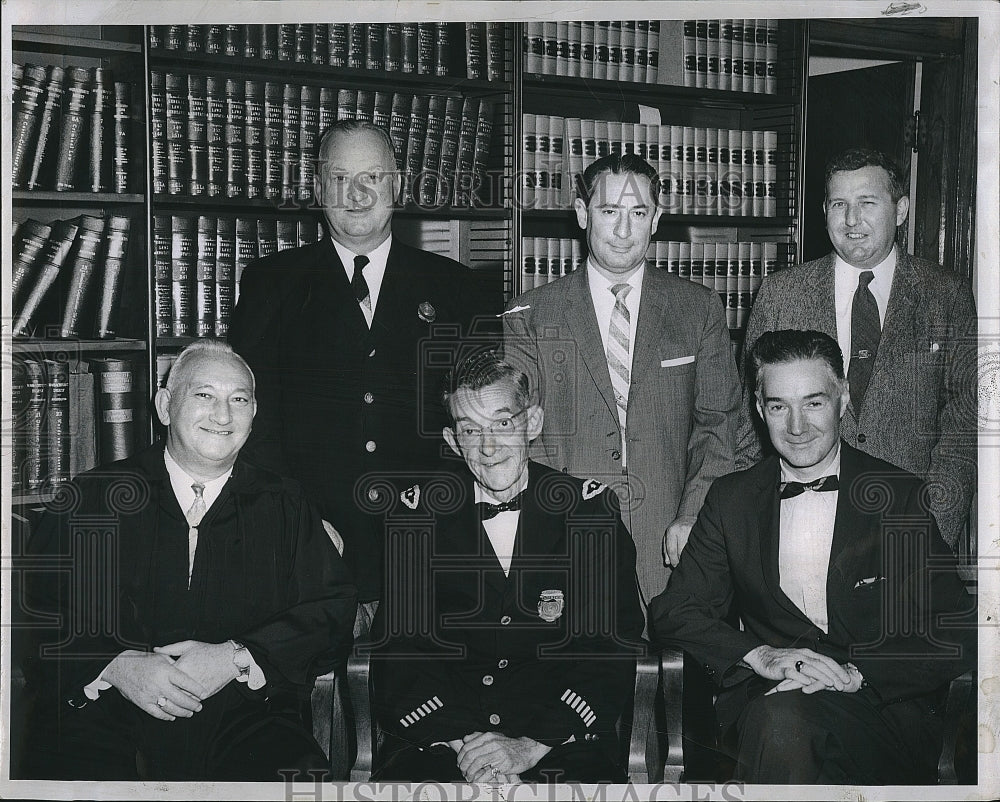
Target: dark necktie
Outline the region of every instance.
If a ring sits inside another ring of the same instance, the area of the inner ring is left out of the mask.
[[[370,263],[369,257],[362,255],[357,255],[354,259],[354,272],[351,283],[351,287],[359,303],[364,304],[370,311],[372,307],[369,287],[363,275],[363,268]]]
[[[852,306],[851,339],[851,352],[848,373],[851,397],[856,413],[860,410],[869,384],[880,340],[881,330],[878,306],[868,286],[874,277],[873,271],[863,271],[860,275]]]
[[[837,475],[828,475],[808,483],[804,483],[796,481],[783,482],[779,483],[779,495],[781,499],[792,498],[801,494],[807,489],[815,492],[834,491],[839,489],[839,481]]]
[[[508,501],[500,504],[494,504],[486,502],[477,502],[476,506],[482,521],[491,519],[501,512],[506,511],[516,511],[521,509],[522,505],[522,498],[524,494],[523,491]]]

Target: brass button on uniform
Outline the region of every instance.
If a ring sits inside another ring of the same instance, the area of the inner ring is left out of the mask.
[[[363,397],[366,404],[372,404],[374,400],[374,395],[370,392],[366,392]]]
[[[500,659],[498,663],[498,668],[502,669],[506,668],[509,664],[507,659]]]
[[[493,684],[494,680],[493,675],[485,675],[482,679],[482,684],[485,686],[489,686]]]
[[[371,453],[375,452],[377,446],[374,440],[370,440],[366,442],[365,447],[368,452]]]
[[[497,714],[491,714],[489,717],[489,721],[491,725],[496,726],[500,724],[501,720],[500,716]]]

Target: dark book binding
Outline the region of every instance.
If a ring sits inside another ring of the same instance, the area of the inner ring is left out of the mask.
[[[402,27],[400,23],[387,23],[383,25],[384,41],[384,70],[390,72],[400,72],[402,67]]]
[[[180,195],[188,190],[188,160],[190,151],[187,139],[187,84],[186,75],[168,72],[165,77],[166,125],[167,192],[172,195]]]
[[[421,179],[417,186],[419,202],[423,207],[432,207],[436,205],[440,176],[441,158],[447,100],[442,95],[431,95],[429,99]]]
[[[379,23],[372,23],[367,25],[367,33],[365,47],[365,67],[370,70],[382,72],[385,68],[385,42],[384,25]]]
[[[296,182],[296,198],[301,201],[306,201],[312,198],[315,160],[319,138],[320,88],[313,85],[305,85],[301,87],[300,102],[300,123],[298,149],[298,160]]]
[[[422,173],[425,141],[428,122],[429,96],[413,95],[411,107],[409,133],[406,151],[406,168],[404,202],[410,202],[418,199],[418,183],[423,183]]]
[[[456,168],[454,178],[453,204],[458,207],[470,207],[472,203],[472,196],[474,184],[475,145],[480,99],[472,97],[465,97],[462,106]]]
[[[168,155],[166,109],[166,89],[165,74],[158,70],[150,70],[150,138],[152,178],[152,187],[154,194],[165,194],[168,189]]]
[[[273,218],[261,218],[256,221],[257,228],[258,250],[261,258],[272,255],[278,251],[278,240],[276,220]]]
[[[484,48],[485,22],[464,22],[465,36],[466,66],[466,77],[470,80],[480,80],[484,78]]]
[[[20,90],[17,94],[13,117],[11,153],[13,173],[12,188],[17,189],[25,187],[37,141],[37,132],[42,110],[42,97],[45,90],[48,75],[45,67],[31,64],[24,66]]]
[[[205,76],[191,74],[187,75],[187,103],[188,107],[187,124],[188,160],[187,195],[207,195],[208,162],[207,137],[207,88]]]
[[[347,62],[346,67],[354,69],[359,69],[364,68],[366,61],[366,45],[368,33],[367,28],[369,27],[364,23],[347,23]]]
[[[52,230],[52,226],[30,218],[21,225],[13,239],[11,283],[12,310],[17,313],[24,299],[24,295],[41,266],[40,259]]]
[[[297,174],[299,166],[299,148],[301,120],[301,87],[295,84],[285,84],[283,91],[282,124],[282,154],[283,160],[281,197],[285,199],[295,199],[297,191]]]
[[[446,76],[450,73],[451,51],[452,47],[451,38],[451,28],[448,22],[434,22],[434,74],[440,77]]]
[[[247,79],[245,83],[245,138],[246,160],[246,195],[248,199],[264,197],[265,185],[264,141],[265,137],[264,108],[264,81]]]
[[[89,133],[89,143],[88,180],[86,185],[89,190],[96,193],[109,191],[112,187],[113,173],[113,143],[114,85],[110,70],[100,67],[90,69],[91,83],[91,90],[88,109],[90,118]]]
[[[46,398],[45,433],[45,448],[47,467],[47,487],[55,487],[70,480],[69,458],[70,454],[69,386],[69,362],[46,359],[44,363],[47,388]]]
[[[39,269],[34,270],[30,287],[26,283],[24,291],[26,298],[20,310],[15,310],[15,321],[13,327],[13,336],[23,336],[31,333],[42,304],[59,277],[76,237],[79,220],[58,221],[53,224],[51,234],[38,258]]]
[[[415,73],[417,69],[418,24],[413,22],[401,23],[401,72],[409,74]]]
[[[226,106],[225,79],[218,76],[206,76],[206,192],[209,197],[219,197],[224,195],[226,184]]]
[[[348,36],[348,25],[345,23],[330,23],[328,26],[328,62],[329,66],[343,67],[347,66]]]
[[[123,194],[128,192],[130,183],[129,176],[131,157],[131,97],[132,87],[130,83],[117,81],[114,84],[114,116],[113,165],[113,188],[116,193]]]
[[[434,75],[435,53],[435,38],[437,34],[433,23],[427,22],[420,22],[417,27],[417,73],[423,75]]]
[[[172,335],[172,224],[171,217],[167,215],[155,215],[153,221],[154,298],[154,307],[156,331],[157,337],[167,337]]]
[[[48,70],[45,98],[39,121],[36,138],[36,143],[27,180],[28,190],[39,189],[52,184],[52,165],[58,145],[51,136],[54,121],[61,115],[61,104],[64,90],[65,70],[58,66],[50,66]]]
[[[245,80],[227,77],[225,86],[226,104],[225,133],[226,168],[225,185],[225,196],[230,198],[245,197],[246,193],[245,115]]]
[[[86,215],[80,217],[78,229],[75,240],[66,261],[67,268],[64,272],[68,279],[68,285],[65,295],[65,304],[59,333],[62,338],[78,337],[83,335],[94,319],[96,276],[98,269],[98,255],[101,247],[105,226],[105,219]]]
[[[26,399],[23,421],[18,427],[23,437],[23,447],[24,461],[21,473],[23,489],[28,492],[38,492],[43,488],[45,481],[46,465],[44,443],[46,410],[46,376],[43,362],[32,359],[25,359],[20,363],[24,366]]]
[[[228,334],[229,324],[234,306],[235,293],[236,241],[236,219],[231,217],[220,217],[217,221],[216,233],[215,296],[215,336],[225,338]]]
[[[407,150],[407,133],[409,129],[412,100],[410,95],[402,93],[394,93],[392,97],[392,103],[390,111],[389,132],[392,141],[397,167],[401,171],[405,170]]]
[[[172,336],[194,336],[194,286],[197,267],[196,219],[175,215],[171,219],[172,300],[171,319]]]
[[[107,221],[107,230],[104,243],[103,274],[99,289],[95,333],[96,337],[102,339],[115,337],[118,311],[120,306],[122,282],[131,224],[130,218],[115,214]]]
[[[217,225],[214,216],[198,216],[195,286],[195,334],[199,337],[209,337],[215,334],[215,312]]]
[[[267,81],[264,90],[264,136],[263,145],[264,195],[269,199],[275,199],[281,196],[283,168],[282,148],[283,126],[283,84]]]
[[[55,184],[56,191],[74,191],[77,186],[77,174],[79,170],[79,154],[82,142],[86,139],[85,114],[90,87],[90,76],[87,69],[74,67],[68,70],[56,163]]]
[[[91,369],[95,376],[95,390],[98,401],[98,431],[99,459],[102,464],[126,458],[132,453],[135,441],[135,406],[136,400],[134,371],[130,361],[112,358],[91,359]]]
[[[277,242],[276,246],[278,252],[299,246],[298,245],[298,233],[297,222],[293,219],[281,218],[276,221],[275,232]]]

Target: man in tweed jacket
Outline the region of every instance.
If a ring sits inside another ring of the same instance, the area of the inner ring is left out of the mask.
[[[909,206],[901,172],[886,156],[874,150],[850,149],[834,157],[827,165],[824,207],[828,231],[835,253],[769,276],[763,281],[748,323],[744,353],[748,353],[762,332],[784,329],[818,329],[836,338],[849,363],[848,378],[858,361],[858,348],[852,348],[852,305],[861,273],[874,272],[869,288],[878,306],[881,330],[864,398],[852,398],[840,426],[841,437],[850,445],[922,477],[928,482],[930,504],[944,539],[954,549],[962,533],[976,480],[976,311],[969,283],[954,271],[909,255],[895,245],[897,227],[906,219]],[[756,464],[769,443],[752,408],[752,395],[745,392],[738,434],[737,469]],[[753,376],[748,376],[744,387],[754,387]]]

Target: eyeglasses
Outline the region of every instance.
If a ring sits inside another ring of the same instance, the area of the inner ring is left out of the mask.
[[[526,413],[528,409],[523,409],[513,415],[495,420],[485,427],[474,426],[466,423],[455,427],[457,435],[463,439],[479,439],[485,432],[495,436],[513,433],[516,428],[515,422],[518,418]]]

